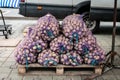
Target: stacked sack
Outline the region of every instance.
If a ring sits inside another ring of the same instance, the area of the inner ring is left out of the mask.
[[[15,51],[15,53],[16,61],[20,64],[28,64],[37,62],[38,63],[41,65],[46,66],[55,66],[58,64],[69,65],[73,66],[77,66],[81,64],[86,64],[97,65],[101,63],[101,62],[105,60],[105,53],[96,42],[96,38],[92,35],[91,31],[88,29],[87,28],[83,20],[81,15],[77,14],[70,15],[66,17],[63,21],[61,26],[59,26],[59,24],[56,18],[50,14],[48,14],[38,19],[37,24],[33,27],[28,28],[28,32],[26,37],[25,38],[17,47]]]
[[[37,28],[39,32],[41,37],[44,41],[50,41],[59,35],[59,24],[55,17],[50,14],[47,14],[47,15],[40,18],[37,23],[36,30]]]
[[[88,30],[83,20],[81,15],[77,14],[72,14],[74,15],[70,15],[66,17],[63,21],[62,28],[63,28],[63,32],[66,37],[69,37],[70,41],[71,39],[71,44],[73,40],[77,41],[75,42],[78,43],[79,38],[85,37],[84,36],[87,32]]]
[[[79,54],[75,51],[69,51],[71,52],[67,52],[66,54],[61,54],[61,63],[65,65],[68,65],[77,66],[81,64],[82,64],[83,60]]]
[[[54,52],[49,49],[43,51],[41,51],[43,52],[39,54],[38,57],[38,63],[44,66],[54,66],[52,65],[56,66],[59,62],[59,55],[58,54]]]
[[[68,52],[73,49],[73,45],[71,45],[69,39],[64,37],[65,36],[61,35],[60,36],[56,38],[52,41],[51,40],[50,47],[51,50],[60,54],[64,54],[64,53]]]
[[[16,48],[15,53],[15,57],[16,61],[20,64],[28,64],[38,62],[38,58],[37,60],[39,54],[44,50],[48,48],[49,44],[48,46],[48,41],[49,41],[55,38],[59,33],[59,29],[57,28],[59,28],[58,24],[59,26],[57,19],[56,21],[55,17],[50,14],[48,14],[40,18],[35,26],[28,28],[28,31],[26,36],[24,40],[22,41],[21,42]]]
[[[63,21],[62,27],[63,31],[63,34],[67,37],[69,38],[70,42],[70,43],[74,45],[73,47],[73,51],[76,51],[76,55],[78,54],[82,57],[83,61],[82,63],[86,64],[97,65],[101,63],[105,60],[105,53],[103,49],[102,50],[98,44],[97,45],[96,39],[93,35],[89,29],[88,30],[83,20],[81,15],[72,14],[74,15],[67,16]],[[70,61],[69,60],[69,57],[66,57],[66,56],[65,54],[63,58],[63,55],[61,59],[64,59],[62,60],[63,64],[67,64],[72,62]],[[68,60],[69,61],[67,61],[65,60]],[[68,59],[65,59],[67,58],[68,58]]]
[[[93,35],[89,29],[88,30],[83,20],[81,15],[72,14],[74,15],[67,16],[63,21],[63,26],[62,24],[63,30],[63,32],[66,37],[69,37],[70,41],[74,46],[74,50],[78,52],[76,53],[79,54],[83,59],[83,63],[87,64],[96,65],[100,64],[101,63],[105,60],[105,53],[98,45],[96,41],[96,39]]]
[[[89,51],[89,53],[84,55],[84,63],[93,65],[97,65],[101,63],[105,60],[105,55],[103,50],[97,45],[96,46],[94,49],[95,50]]]
[[[40,40],[36,41],[36,42],[31,39],[32,38],[27,37],[23,40],[22,40],[20,44],[16,47],[15,52],[15,57],[16,61],[20,64],[28,64],[36,62],[37,60],[38,53],[45,49],[47,46],[47,44],[42,41],[44,40]]]

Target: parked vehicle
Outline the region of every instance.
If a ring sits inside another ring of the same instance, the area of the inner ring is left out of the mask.
[[[114,13],[114,4],[115,6],[114,1],[116,0],[91,0],[90,11],[90,18],[91,20],[100,21],[113,21]],[[117,22],[119,22],[120,20],[120,0],[117,0]],[[97,26],[97,31],[99,27],[100,26]]]
[[[111,8],[111,11],[113,11],[113,6],[114,0],[21,0],[19,11],[19,13],[25,16],[30,17],[39,17],[44,15],[48,13],[50,13],[56,17],[56,18],[61,19],[65,18],[68,15],[75,13],[84,15],[83,18],[86,23],[87,26],[88,24],[88,28],[90,28],[94,33],[99,27],[100,21],[105,19],[106,20],[109,20],[109,15],[108,15],[108,19],[106,19],[107,15],[106,17],[107,14],[108,12],[112,17],[113,13],[114,12],[110,12],[110,13],[105,10],[108,10]],[[120,4],[120,0],[117,1],[119,1],[118,3]],[[100,8],[100,11],[98,11],[99,9],[97,8]],[[103,13],[102,14],[102,15],[99,14]],[[106,15],[103,14],[106,13]],[[105,4],[110,4],[108,5]]]

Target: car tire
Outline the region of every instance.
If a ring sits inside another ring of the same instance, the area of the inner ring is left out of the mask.
[[[83,19],[88,29],[89,28],[93,33],[97,33],[99,31],[100,21],[95,20],[91,20],[89,16],[89,14],[90,13],[86,12],[81,15],[83,15]]]

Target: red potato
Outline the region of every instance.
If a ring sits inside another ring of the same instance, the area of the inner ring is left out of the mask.
[[[45,41],[50,41],[55,38],[55,37],[59,35],[59,24],[56,18],[50,14],[48,14],[40,18],[39,19],[37,23],[38,27],[37,25],[37,30],[38,28],[41,34],[45,34],[43,35],[41,35],[42,39]]]
[[[37,61],[37,57],[38,53],[39,53],[43,50],[47,48],[47,44],[42,41],[41,39],[35,42],[33,41],[34,40],[28,37],[25,37],[24,41],[23,39],[22,41],[16,48],[15,53],[14,51],[15,55],[16,62],[18,62],[20,64],[26,64],[35,63]]]
[[[85,37],[81,37],[83,38],[79,39],[79,42],[74,44],[74,48],[78,51],[81,53],[79,54],[85,54],[95,49],[97,42],[96,44],[96,40],[95,37],[94,37],[90,35],[89,35]],[[88,38],[89,36],[89,40]],[[87,51],[86,52],[86,50],[87,50]]]
[[[60,36],[56,38],[52,41],[51,40],[50,47],[51,50],[60,54],[66,53],[68,51],[72,50],[73,46],[72,44],[71,46],[69,39],[64,37],[63,35]]]
[[[39,54],[37,60],[38,58],[38,63],[44,66],[56,66],[59,62],[59,55],[56,53],[48,49],[43,51],[41,51],[43,52]]]
[[[69,52],[65,53],[67,54],[61,54],[61,63],[65,65],[77,66],[81,64],[82,64],[83,60],[80,56],[76,51],[71,51]]]
[[[102,49],[97,45],[95,49],[88,54],[85,54],[84,61],[86,64],[97,65],[104,62],[105,60],[105,51]]]
[[[83,33],[86,33],[88,29],[87,28],[84,21],[83,20],[81,15],[77,14],[75,14],[67,16],[65,19],[63,19],[62,29],[63,27],[63,32],[65,36],[70,38],[72,43],[73,42],[75,42],[72,40],[76,40],[76,43],[79,41],[77,40],[81,38],[86,35]]]

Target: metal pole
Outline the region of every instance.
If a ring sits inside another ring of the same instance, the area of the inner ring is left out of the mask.
[[[2,11],[0,10],[1,16],[3,21],[4,27],[6,32],[7,31],[7,27],[6,26],[4,17]]]
[[[112,41],[112,47],[111,60],[111,64],[113,64],[114,60],[114,56],[112,56],[112,52],[113,54],[115,50],[115,41],[116,29],[116,24],[117,12],[117,0],[114,0],[114,13],[113,20],[114,18],[113,24],[113,28]]]
[[[113,24],[113,28],[112,41],[112,52],[114,52],[115,46],[115,41],[116,29],[116,23],[117,11],[117,0],[114,0],[114,14],[113,18],[114,20]]]

